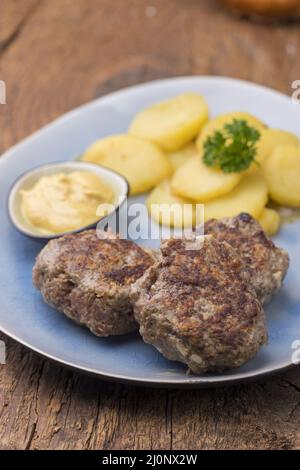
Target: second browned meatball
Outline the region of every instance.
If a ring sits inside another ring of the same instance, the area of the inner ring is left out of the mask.
[[[167,358],[185,363],[195,373],[217,371],[240,366],[253,357],[267,340],[264,312],[250,283],[242,262],[236,251],[229,244],[206,235],[202,249],[190,249],[190,240],[180,239],[170,239],[161,245],[161,258],[132,286],[132,296],[135,316],[140,325],[140,332],[145,342],[152,344]]]
[[[236,217],[217,220],[212,219],[205,223],[205,234],[211,234],[219,240],[225,241],[232,246],[236,250],[240,257],[250,278],[250,281],[258,297],[262,304],[268,303],[274,294],[280,290],[285,276],[289,266],[289,255],[282,249],[277,247],[255,219],[246,213],[242,213]]]

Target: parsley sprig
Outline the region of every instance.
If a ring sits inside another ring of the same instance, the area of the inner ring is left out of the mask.
[[[213,135],[208,137],[204,143],[203,147],[204,149],[203,160],[206,165],[210,167],[216,166],[221,168],[224,173],[240,172],[245,170],[254,162],[258,164],[255,160],[256,153],[257,151],[256,144],[260,137],[260,132],[256,129],[248,125],[246,121],[244,120],[233,119],[231,123],[225,124],[222,131],[216,131]]]

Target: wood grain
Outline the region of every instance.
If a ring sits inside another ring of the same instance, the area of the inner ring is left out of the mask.
[[[2,0],[0,6],[0,54],[5,50],[15,41],[22,30],[23,25],[25,25],[29,17],[38,6],[38,0]]]
[[[7,84],[7,105],[0,107],[0,152],[4,150],[35,130],[72,108],[115,89],[157,78],[187,74],[211,74],[232,76],[255,81],[290,94],[291,81],[300,78],[300,33],[299,24],[268,26],[239,20],[226,13],[211,0],[82,0],[2,0],[0,19],[0,78]],[[7,364],[0,366],[0,449],[300,449],[300,376],[298,368],[260,383],[235,387],[193,391],[155,390],[106,383],[62,368],[43,359],[1,334],[7,345],[8,353]]]

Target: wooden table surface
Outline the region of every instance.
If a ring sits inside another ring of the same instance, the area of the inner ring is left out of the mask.
[[[42,126],[74,107],[118,88],[158,78],[189,74],[225,75],[254,81],[291,94],[291,81],[300,79],[300,24],[276,25],[255,24],[232,17],[209,0],[0,0],[0,79],[5,80],[7,88],[7,104],[0,107],[0,148],[1,152]],[[107,383],[67,370],[45,360],[3,335],[8,351],[7,364],[0,367],[0,449],[295,449],[300,449],[300,372],[298,368],[262,382],[227,388],[190,391],[150,389]]]

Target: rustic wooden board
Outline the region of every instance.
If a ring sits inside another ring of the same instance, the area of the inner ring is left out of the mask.
[[[289,93],[292,81],[300,78],[300,24],[269,26],[250,23],[232,17],[210,0],[49,0],[2,0],[0,8],[0,78],[7,83],[7,104],[0,107],[0,152],[4,150],[43,125],[77,105],[121,87],[157,78],[187,74],[211,74],[232,76],[255,81]],[[0,449],[230,449],[300,449],[300,375],[299,368],[257,384],[197,391],[153,390],[107,383],[66,370],[39,357],[1,334],[6,343],[8,351],[7,364],[0,366]]]

